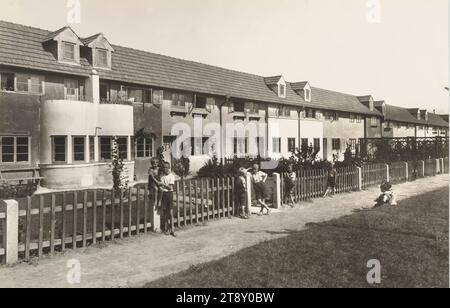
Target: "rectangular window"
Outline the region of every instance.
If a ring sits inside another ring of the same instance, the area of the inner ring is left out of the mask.
[[[140,138],[137,140],[136,147],[136,156],[139,158],[146,158],[153,157],[153,139],[148,137],[146,138]]]
[[[281,138],[273,138],[273,153],[281,153]]]
[[[279,93],[280,91],[279,95],[282,97],[285,97],[286,95],[286,86],[284,85],[279,85]]]
[[[52,137],[53,141],[52,140],[53,148],[53,153],[52,158],[53,156],[53,162],[66,162],[66,150],[67,144],[66,140],[68,138],[65,136],[56,136]]]
[[[10,73],[1,73],[0,76],[0,86],[2,91],[15,91],[15,78],[14,74]]]
[[[376,117],[371,117],[371,125],[372,127],[376,127],[378,126],[378,122]]]
[[[320,138],[314,138],[314,150],[316,151],[320,151]]]
[[[128,88],[128,100],[132,102],[143,102],[143,90],[141,89],[132,88]]]
[[[350,115],[350,123],[355,123],[355,116],[351,114]]]
[[[30,92],[33,93],[39,94],[43,93],[43,84],[44,78],[41,76],[30,75],[30,87],[31,85]]]
[[[308,109],[307,112],[307,118],[315,119],[316,117],[316,110],[312,109]]]
[[[306,148],[308,148],[309,144],[307,143],[309,142],[308,138],[302,138],[301,140],[301,144],[302,150]]]
[[[294,138],[288,138],[288,152],[295,152],[296,148],[296,139]]]
[[[30,151],[29,146],[29,138],[27,137],[16,137],[16,162],[29,162],[30,159],[29,156]]]
[[[63,42],[62,44],[63,60],[74,61],[75,61],[75,44],[66,42]]]
[[[357,143],[357,139],[349,139],[349,145],[352,151],[356,151]]]
[[[0,142],[1,140],[1,162],[4,163],[14,163],[15,142],[15,138],[13,137],[1,137]]]
[[[242,137],[235,137],[233,141],[234,149],[234,154],[237,155],[244,155],[248,153],[248,138]]]
[[[90,162],[95,162],[95,137],[91,137],[93,136],[89,137],[89,150]]]
[[[206,109],[206,105],[207,101],[206,97],[200,96],[197,95],[195,99],[195,108],[202,109]]]
[[[117,139],[117,143],[119,152],[120,159],[121,158],[125,160],[127,159],[127,152],[128,154],[127,148],[128,150],[127,141],[127,137],[118,137]]]
[[[103,160],[111,160],[112,156],[112,138],[110,137],[100,137],[100,159]]]
[[[85,137],[73,137],[73,161],[77,162],[81,162],[85,161]]]
[[[29,137],[17,137],[9,136],[1,137],[0,135],[0,163],[28,163],[30,160],[30,154]]]
[[[356,123],[362,123],[362,117],[359,115],[357,115],[356,118]]]
[[[332,138],[332,150],[340,151],[341,149],[341,140],[339,139],[334,138],[333,140]]]
[[[29,92],[29,86],[28,82],[29,78],[28,75],[22,74],[17,74],[16,77],[16,81],[17,91],[20,92]]]
[[[152,103],[154,104],[158,104],[158,105],[162,104],[163,98],[163,90],[153,90],[152,93]]]
[[[100,49],[97,48],[96,51],[96,66],[105,68],[109,67],[108,62],[108,50]]]
[[[207,138],[191,138],[190,143],[191,141],[191,155],[194,156],[198,156],[203,155],[203,148],[204,144],[207,140]]]
[[[65,99],[70,100],[78,100],[78,80],[74,79],[66,79],[64,80],[65,90]]]

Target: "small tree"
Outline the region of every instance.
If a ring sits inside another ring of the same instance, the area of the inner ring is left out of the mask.
[[[174,173],[183,179],[190,174],[190,159],[183,156],[179,159],[175,159],[173,163],[172,169]]]
[[[110,166],[112,167],[113,186],[113,190],[117,193],[121,190],[127,190],[129,183],[129,179],[123,162],[123,158],[120,156],[120,152],[117,137],[115,136],[112,140],[113,145],[112,156],[112,162]]]

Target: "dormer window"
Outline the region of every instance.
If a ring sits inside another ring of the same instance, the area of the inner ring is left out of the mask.
[[[66,61],[75,62],[75,49],[76,45],[72,43],[66,42],[62,42],[62,48],[63,60]]]
[[[286,85],[282,84],[279,84],[279,96],[285,98],[286,96]]]
[[[305,97],[305,101],[306,101],[310,102],[311,100],[311,90],[309,89],[305,89],[304,92]]]
[[[100,67],[107,68],[109,67],[108,54],[108,50],[104,49],[96,48],[96,51],[95,66]]]

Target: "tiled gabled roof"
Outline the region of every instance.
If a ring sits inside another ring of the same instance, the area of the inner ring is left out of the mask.
[[[371,111],[359,101],[358,97],[353,95],[338,92],[319,88],[315,87],[311,87],[312,91],[311,98],[312,98],[311,103],[314,106],[337,111],[343,111],[351,113],[356,113],[377,116],[382,116],[377,110]]]
[[[293,90],[289,83],[286,90],[286,98],[281,98],[268,87],[264,77],[256,75],[166,56],[119,46],[112,45],[115,51],[112,55],[112,70],[98,70],[101,78],[115,81],[215,95],[226,96],[249,100],[271,103],[310,107],[372,115],[379,115],[379,113],[371,111],[359,102],[356,96],[315,88],[312,92],[312,103],[307,102]],[[70,65],[59,63],[51,53],[43,48],[42,42],[52,33],[48,31],[7,22],[0,21],[0,65],[13,66],[31,69],[77,75],[87,76],[92,72],[92,68],[86,58],[80,58],[81,65]],[[84,39],[86,40],[93,39],[95,36]]]
[[[449,127],[449,123],[445,121],[442,117],[434,113],[428,113],[428,121],[426,124],[433,126],[444,127]]]
[[[266,84],[266,85],[270,86],[271,85],[277,85],[280,80],[283,77],[280,75],[277,76],[265,77],[264,80]]]
[[[387,104],[386,105],[386,115],[385,120],[390,121],[413,124],[420,124],[421,122],[415,117],[414,117],[408,109],[400,107]]]
[[[304,89],[306,85],[308,85],[309,82],[307,81],[302,81],[304,82],[299,82],[291,83],[291,86],[294,91],[298,91]]]
[[[46,51],[42,45],[45,40],[51,33],[48,31],[24,26],[6,22],[0,20],[0,65],[12,66],[30,69],[69,74],[85,76],[89,76],[92,69],[86,59],[80,58],[81,65],[71,65],[59,63],[50,51]],[[59,30],[65,30],[65,28]]]

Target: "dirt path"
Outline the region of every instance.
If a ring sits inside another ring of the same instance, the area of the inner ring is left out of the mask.
[[[138,238],[119,241],[99,247],[92,247],[40,260],[38,265],[20,264],[16,266],[0,268],[0,287],[139,287],[150,281],[187,269],[192,265],[218,259],[259,242],[287,235],[292,230],[303,230],[307,223],[325,221],[351,214],[353,210],[373,205],[373,201],[380,191],[375,187],[366,191],[335,196],[334,198],[319,199],[304,203],[294,209],[285,209],[278,211],[267,217],[254,217],[247,221],[236,219],[224,219],[210,223],[206,226],[196,227],[178,232],[177,238],[154,234],[144,235]],[[442,175],[393,186],[399,200],[434,190],[449,185],[449,175]],[[66,262],[71,259],[78,259],[81,265],[81,284],[71,286],[66,279],[68,270]]]

